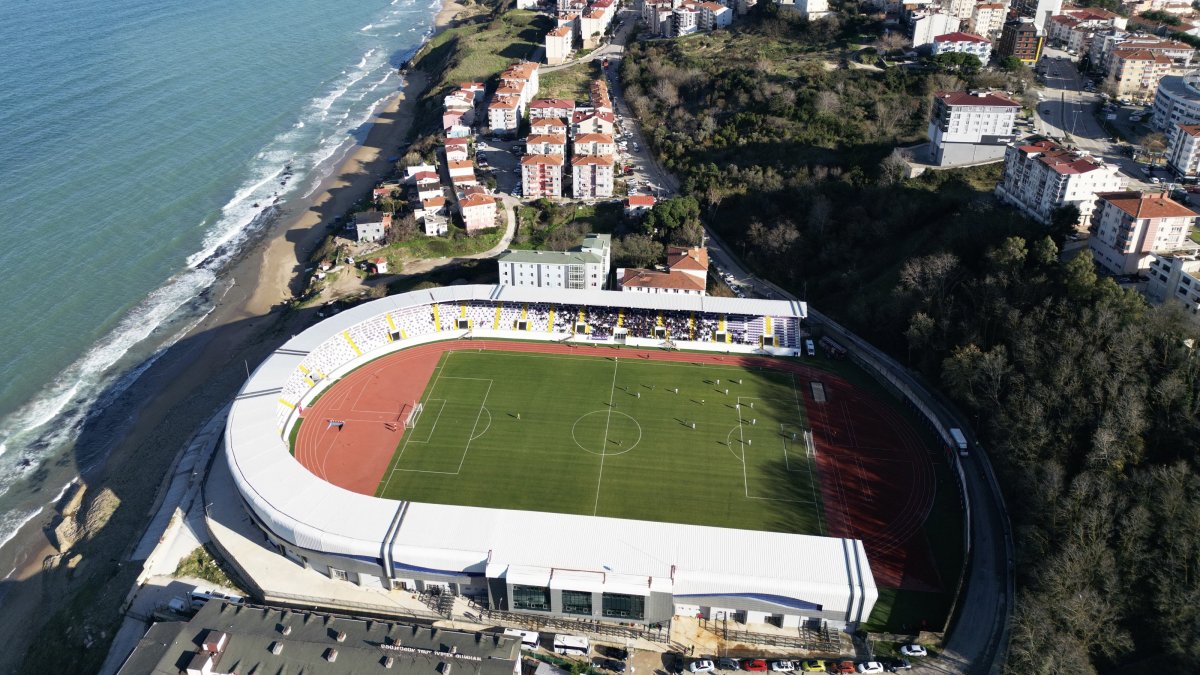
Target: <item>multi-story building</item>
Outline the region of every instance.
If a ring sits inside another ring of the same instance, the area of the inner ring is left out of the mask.
[[[939,9],[929,11],[913,12],[909,14],[909,28],[914,48],[932,44],[937,36],[953,32],[959,29],[959,21]]]
[[[619,268],[616,275],[620,291],[656,294],[677,294],[702,296],[706,294],[707,272],[709,263],[706,247],[686,247],[668,246],[666,267],[655,269]]]
[[[544,135],[566,135],[571,127],[563,119],[571,119],[571,116],[566,118],[547,118],[533,119],[530,124],[531,134]]]
[[[1147,51],[1170,60],[1169,68],[1177,70],[1189,69],[1196,51],[1188,45],[1180,42],[1151,36],[1134,34],[1115,28],[1099,30],[1094,34],[1089,51],[1089,59],[1093,71],[1107,75],[1111,73],[1114,63],[1114,55],[1118,50],[1135,51]]]
[[[574,32],[571,26],[562,26],[548,31],[545,37],[545,49],[546,63],[550,65],[562,64],[568,60],[573,50]]]
[[[1108,85],[1118,100],[1126,100],[1142,103],[1151,101],[1162,77],[1168,74],[1172,65],[1172,60],[1164,55],[1145,50],[1138,49],[1132,50],[1118,49],[1113,52],[1110,62],[1109,74],[1107,79]]]
[[[938,165],[968,164],[1004,158],[1007,146],[1017,138],[1013,132],[1017,113],[1022,105],[1000,92],[939,92],[934,95],[931,119],[928,129],[933,162]]]
[[[526,153],[528,154],[565,156],[566,152],[566,138],[565,134],[531,134],[526,140]]]
[[[531,122],[545,118],[569,119],[575,110],[575,102],[567,99],[537,99],[530,102],[528,107],[529,118]]]
[[[1200,252],[1193,250],[1168,254],[1151,254],[1147,273],[1148,281],[1145,292],[1148,302],[1159,305],[1169,302],[1177,303],[1182,306],[1185,313],[1195,322],[1200,323]]]
[[[376,210],[370,210],[355,215],[355,228],[357,241],[362,242],[366,241],[375,242],[380,241],[384,238],[392,223],[392,214]]]
[[[1193,181],[1200,177],[1200,125],[1192,124],[1177,124],[1173,130],[1169,138],[1167,153],[1167,164],[1178,179]]]
[[[1069,150],[1050,139],[1038,138],[1024,143],[1010,144],[1007,148],[1002,178],[996,189],[996,194],[1003,200],[1019,208],[1032,218],[1047,225],[1057,209],[1070,205],[1077,206],[1081,215],[1078,225],[1085,227],[1089,224],[1098,193],[1122,190],[1123,180],[1117,166],[1108,164],[1083,152]]]
[[[941,0],[941,6],[945,12],[955,19],[959,20],[960,25],[965,25],[971,18],[975,4],[975,0]]]
[[[1090,49],[1093,36],[1097,31],[1113,28],[1124,29],[1127,24],[1127,18],[1105,10],[1092,8],[1079,8],[1066,10],[1049,18],[1046,25],[1048,42],[1078,54],[1086,54]]]
[[[699,22],[699,28],[703,31],[711,31],[720,28],[725,28],[731,25],[733,16],[733,11],[728,7],[716,2],[702,2],[697,5],[700,11]]]
[[[573,150],[576,155],[616,156],[616,146],[612,135],[608,134],[589,133],[587,134],[580,134],[573,139]]]
[[[1015,57],[1023,63],[1032,65],[1037,62],[1041,55],[1044,41],[1044,37],[1040,35],[1033,19],[1026,17],[1021,17],[1004,22],[997,50],[997,54],[1000,58]]]
[[[591,106],[594,111],[612,114],[614,112],[607,84],[604,79],[596,79],[589,86],[589,97]]]
[[[489,126],[493,133],[508,135],[515,134],[518,130],[523,111],[520,98],[516,96],[495,96],[488,108]]]
[[[444,142],[446,161],[466,161],[469,157],[469,144],[470,142],[468,138],[447,138]]]
[[[501,73],[500,78],[501,86],[508,84],[516,84],[522,88],[522,102],[526,103],[536,98],[540,87],[540,81],[539,76],[540,64],[528,61],[523,61],[510,66]]]
[[[678,37],[691,34],[700,30],[700,22],[701,10],[695,2],[686,2],[680,4],[672,9],[669,37]]]
[[[1095,233],[1088,241],[1095,261],[1115,275],[1131,274],[1148,269],[1150,265],[1150,254],[1177,251],[1187,245],[1189,233],[1196,223],[1198,217],[1196,213],[1161,193],[1127,192],[1099,193],[1094,215]]]
[[[995,39],[1000,36],[1008,11],[1007,3],[982,3],[974,6],[971,17],[967,25],[969,32]]]
[[[507,250],[497,258],[499,267],[499,281],[500,285],[549,288],[603,290],[607,287],[611,257],[611,234],[589,234],[583,241],[582,245],[568,252],[546,251]]]
[[[599,46],[608,24],[604,10],[591,9],[582,13],[579,20],[582,47],[586,50],[594,49]]]
[[[557,197],[562,197],[562,178],[564,159],[563,155],[545,155],[527,154],[521,159],[523,195],[528,198]]]
[[[497,211],[495,198],[480,192],[475,192],[459,200],[458,205],[467,233],[473,233],[483,229],[491,228],[496,226],[496,217]]]
[[[1153,126],[1164,133],[1171,133],[1181,124],[1187,125],[1200,123],[1200,71],[1194,71],[1185,75],[1166,75],[1160,79],[1153,105]]]
[[[612,156],[578,155],[572,159],[572,194],[577,199],[592,199],[609,197],[613,196],[614,160]]]
[[[811,21],[814,21],[829,15],[828,0],[777,0],[778,5],[782,11],[788,11],[797,13],[807,18]],[[739,13],[746,13],[744,12],[739,9]],[[751,2],[750,7],[756,3]]]
[[[932,52],[934,56],[947,53],[960,53],[971,54],[977,57],[984,66],[988,63],[992,48],[991,41],[981,36],[963,32],[951,32],[934,38]]]
[[[572,117],[572,134],[577,135],[591,133],[613,134],[615,126],[615,117],[613,113],[609,113],[594,111],[583,111],[577,110]]]

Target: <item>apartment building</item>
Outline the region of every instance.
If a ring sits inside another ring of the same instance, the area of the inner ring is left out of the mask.
[[[1135,273],[1149,269],[1150,254],[1176,251],[1186,246],[1191,229],[1195,226],[1198,217],[1195,212],[1161,193],[1128,191],[1099,194],[1093,218],[1095,233],[1088,241],[1094,260],[1111,273],[1119,275]]]
[[[1192,124],[1177,124],[1169,137],[1169,142],[1167,152],[1167,164],[1177,178],[1183,180],[1193,181],[1200,177],[1200,125]]]
[[[1023,63],[1031,65],[1037,62],[1040,58],[1044,42],[1044,38],[1035,25],[1033,19],[1026,17],[1022,17],[1006,21],[1003,26],[997,52],[999,58],[1015,57]]]
[[[1172,66],[1172,60],[1164,55],[1147,50],[1137,49],[1117,49],[1112,53],[1107,81],[1108,85],[1118,100],[1127,100],[1139,103],[1147,103],[1151,101],[1162,77],[1168,74]]]
[[[572,159],[572,194],[577,199],[587,199],[605,198],[613,196],[614,160],[612,156],[578,155]]]
[[[932,55],[938,55],[948,53],[964,53],[976,56],[984,66],[988,64],[992,49],[991,41],[981,36],[969,33],[956,31],[935,37],[933,43]]]
[[[521,99],[517,96],[495,96],[488,108],[489,127],[493,133],[504,135],[512,135],[517,133],[523,113]]]
[[[1098,193],[1119,191],[1123,186],[1123,179],[1117,167],[1083,152],[1069,150],[1050,139],[1036,138],[1024,143],[1011,143],[1006,150],[1003,174],[995,192],[1002,200],[1019,208],[1030,217],[1047,225],[1056,209],[1069,205],[1077,206],[1081,214],[1078,226],[1085,227],[1089,226]]]
[[[1108,29],[1125,29],[1128,19],[1117,14],[1101,9],[1091,8],[1067,9],[1060,14],[1049,17],[1046,28],[1048,42],[1081,55],[1089,52],[1093,36],[1096,32]]]
[[[1145,292],[1146,299],[1153,304],[1177,303],[1194,322],[1200,323],[1200,253],[1193,250],[1168,254],[1150,254],[1150,261],[1147,272],[1148,281]]]
[[[537,120],[548,118],[555,119],[569,119],[575,110],[575,102],[567,99],[537,99],[530,102],[528,107],[529,118],[531,123]]]
[[[913,12],[909,14],[909,29],[912,40],[913,47],[917,48],[932,44],[937,36],[953,32],[959,29],[959,20],[938,9],[926,11]]]
[[[1004,3],[982,3],[974,6],[971,16],[967,25],[968,32],[984,36],[994,40],[1000,36],[1008,11],[1008,6]]]
[[[579,247],[567,252],[546,251],[507,250],[498,257],[499,283],[503,285],[548,288],[604,290],[607,286],[611,259],[611,234],[589,234]]]
[[[567,141],[565,134],[532,134],[526,138],[526,154],[551,155],[565,156]]]
[[[931,118],[928,129],[932,159],[935,164],[942,166],[973,163],[1004,158],[1009,143],[1015,141],[1014,128],[1017,113],[1021,108],[1021,104],[999,92],[938,92],[934,96]]]
[[[497,210],[495,198],[480,192],[475,192],[459,200],[458,205],[467,233],[473,233],[483,229],[496,227],[496,220]]]
[[[616,156],[616,145],[611,134],[588,133],[576,136],[573,141],[573,150],[576,155],[607,156]]]
[[[1167,75],[1160,78],[1153,105],[1153,116],[1152,123],[1155,128],[1169,135],[1181,124],[1188,125],[1200,123],[1200,71],[1196,71],[1183,75]]]
[[[553,197],[562,197],[562,178],[564,159],[563,155],[545,155],[527,154],[521,159],[522,171],[522,186],[524,196],[528,198]]]
[[[1170,68],[1179,72],[1189,68],[1194,57],[1195,50],[1188,45],[1174,40],[1164,39],[1153,36],[1130,33],[1115,28],[1098,31],[1093,36],[1089,53],[1090,67],[1096,72],[1107,76],[1112,71],[1115,52],[1119,50],[1134,51],[1147,51],[1170,59]]]
[[[574,32],[571,26],[561,26],[548,31],[545,37],[544,44],[546,63],[550,65],[558,65],[568,61],[573,50]]]
[[[569,130],[569,126],[563,119],[557,118],[541,118],[532,120],[530,124],[531,134],[544,135],[556,135],[560,134],[565,136]]]

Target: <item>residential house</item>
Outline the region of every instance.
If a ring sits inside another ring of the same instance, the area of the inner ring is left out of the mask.
[[[793,12],[807,18],[813,22],[829,15],[828,0],[776,0],[781,11]],[[739,13],[744,14],[745,12],[740,9],[741,2],[739,2]],[[751,2],[750,7],[757,3]]]
[[[499,281],[502,285],[547,288],[602,290],[607,287],[611,258],[611,234],[589,234],[580,246],[566,252],[546,251],[507,250],[497,258],[499,269]]]
[[[557,118],[541,118],[539,119],[531,120],[530,126],[531,130],[530,133],[536,135],[566,135],[570,129],[568,124],[563,119]]]
[[[437,172],[436,166],[429,164],[418,164],[405,167],[405,176],[407,180],[411,180],[418,174],[431,173],[436,176]]]
[[[468,160],[461,160],[459,161],[448,161],[448,174],[452,182],[459,178],[468,177],[474,177],[474,163]]]
[[[699,28],[703,31],[710,31],[721,28],[726,28],[732,24],[733,12],[730,8],[716,2],[702,2],[697,5],[700,11],[699,22]]]
[[[616,146],[612,134],[587,133],[578,135],[573,140],[573,151],[575,155],[616,156]]]
[[[1167,153],[1167,164],[1178,179],[1193,181],[1200,177],[1200,125],[1194,124],[1177,124],[1170,138]]]
[[[568,60],[573,50],[574,32],[572,26],[563,26],[550,30],[545,37],[545,49],[546,63],[550,65],[562,64]]]
[[[1112,54],[1107,82],[1111,91],[1119,100],[1124,99],[1140,103],[1151,102],[1162,77],[1168,74],[1172,66],[1172,60],[1165,55],[1142,49],[1117,49]]]
[[[392,220],[392,214],[375,209],[355,214],[354,223],[357,242],[373,242],[382,241],[390,228]]]
[[[469,159],[469,139],[465,138],[447,138],[444,142],[445,153],[447,161],[465,161]]]
[[[526,140],[526,153],[528,154],[565,156],[566,152],[566,136],[563,134],[531,134]]]
[[[968,164],[1004,158],[1008,144],[1015,140],[1014,128],[1017,113],[1022,105],[1000,92],[960,92],[939,92],[935,94],[928,131],[933,163],[942,166]]]
[[[530,122],[546,118],[552,118],[563,119],[570,118],[576,107],[574,101],[566,99],[537,99],[530,102],[528,109]]]
[[[1056,209],[1073,204],[1079,209],[1081,216],[1078,225],[1086,228],[1089,224],[1098,193],[1113,192],[1122,189],[1124,181],[1117,166],[1108,164],[1084,152],[1069,150],[1051,139],[1035,138],[1023,143],[1010,144],[1007,148],[1002,178],[996,189],[996,194],[1003,200],[1019,208],[1032,218],[1048,225]]]
[[[709,262],[707,251],[704,247],[684,247],[672,246],[667,248],[667,261],[665,267],[656,269],[619,268],[617,272],[618,285],[621,291],[654,294],[697,295],[702,296],[706,294],[707,273]]]
[[[701,11],[697,3],[686,0],[671,9],[670,37],[678,37],[687,35],[700,31]]]
[[[599,133],[613,135],[615,130],[615,117],[612,113],[583,111],[577,110],[572,116],[572,134],[577,135],[591,133]]]
[[[602,79],[596,79],[589,86],[589,97],[592,110],[596,112],[612,114],[614,111],[606,80]]]
[[[583,49],[590,50],[598,47],[607,27],[606,15],[602,10],[590,9],[584,11],[579,17],[580,36]]]
[[[416,189],[417,199],[422,201],[437,196],[442,196],[442,188],[439,175],[436,171],[418,173],[411,177],[411,180]]]
[[[528,198],[555,197],[562,197],[562,176],[565,158],[561,155],[544,155],[528,154],[521,158],[523,195]]]
[[[997,49],[997,54],[1000,59],[1015,57],[1023,63],[1030,65],[1034,64],[1040,59],[1045,37],[1040,34],[1032,19],[1026,17],[1022,17],[1006,21],[1003,26],[999,43]]]
[[[459,210],[463,220],[465,228],[468,233],[473,233],[483,229],[496,227],[496,218],[497,212],[496,201],[494,197],[478,193],[473,193],[458,201]]]
[[[1163,193],[1125,192],[1100,193],[1094,214],[1095,234],[1088,241],[1094,260],[1111,273],[1118,275],[1133,274],[1150,269],[1150,253],[1165,253],[1179,250],[1188,243],[1188,236],[1200,216]]]
[[[628,217],[639,217],[644,215],[650,211],[654,206],[656,202],[655,196],[650,195],[629,195],[623,202],[624,214]]]
[[[511,66],[501,73],[500,78],[501,84],[522,82],[523,93],[522,97],[524,103],[535,99],[540,88],[539,77],[540,64],[527,61],[523,61]]]
[[[444,236],[448,234],[449,230],[449,220],[447,216],[443,215],[428,214],[419,221],[426,236]]]
[[[964,53],[976,56],[982,65],[988,64],[990,57],[992,46],[989,40],[981,36],[963,32],[954,32],[938,36],[934,38],[932,54],[937,55],[948,53]]]

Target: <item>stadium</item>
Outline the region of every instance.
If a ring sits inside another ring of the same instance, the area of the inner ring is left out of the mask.
[[[359,305],[316,324],[277,349],[253,372],[232,405],[225,433],[226,458],[248,514],[282,555],[317,572],[363,586],[460,594],[491,610],[567,619],[656,626],[680,615],[791,627],[816,622],[841,629],[867,620],[879,596],[877,578],[896,588],[913,569],[909,542],[933,506],[933,476],[928,453],[909,425],[885,403],[862,392],[803,353],[805,305],[797,302],[688,296],[654,296],[604,291],[549,291],[501,286],[457,286],[410,292]]]

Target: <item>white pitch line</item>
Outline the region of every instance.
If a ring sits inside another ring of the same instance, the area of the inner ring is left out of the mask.
[[[476,437],[475,433],[482,415],[485,409],[486,403],[495,380],[488,380],[489,384],[482,401],[473,427],[457,469],[455,473],[461,472],[462,467],[468,454],[471,443]],[[470,378],[473,379],[481,379],[479,378]],[[490,419],[490,411],[489,413],[489,421]]]
[[[601,462],[594,506],[593,516],[597,515],[598,511],[598,505],[605,458],[607,454],[607,436],[611,420],[611,415],[613,403],[615,396],[615,386],[619,364],[619,359],[614,357],[614,374],[612,384],[610,388],[610,398],[602,447]]]

